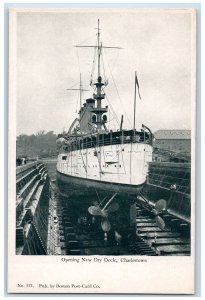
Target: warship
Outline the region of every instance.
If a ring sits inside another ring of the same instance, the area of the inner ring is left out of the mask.
[[[99,21],[98,19],[97,38],[96,46],[75,46],[78,47],[87,47],[94,48],[96,55],[96,67],[97,65],[96,77],[91,80],[90,84],[93,89],[93,96],[83,101],[82,96],[83,89],[81,79],[79,88],[81,105],[79,112],[79,117],[73,121],[67,133],[60,135],[57,140],[58,153],[57,170],[57,182],[59,193],[63,196],[67,197],[74,194],[83,196],[99,191],[103,192],[117,193],[123,195],[137,195],[144,185],[148,174],[148,163],[152,161],[153,141],[153,135],[150,129],[142,123],[141,130],[135,129],[135,112],[137,88],[139,89],[139,85],[136,72],[135,71],[134,108],[134,123],[132,128],[126,129],[123,128],[123,114],[121,117],[120,127],[116,130],[110,130],[107,125],[108,121],[108,113],[109,109],[108,105],[103,105],[103,101],[107,98],[105,91],[108,81],[104,79],[101,73],[102,55],[104,48],[120,48],[118,47],[107,47],[102,44],[100,34]]]

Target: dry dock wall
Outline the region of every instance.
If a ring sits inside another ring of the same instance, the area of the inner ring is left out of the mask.
[[[48,222],[49,200],[49,188],[50,180],[47,174],[47,171],[44,165],[41,163],[36,162],[21,167],[17,167],[16,182],[17,197],[16,204],[16,254],[31,255],[45,255],[47,252],[47,242]]]
[[[149,199],[155,202],[160,199],[166,199],[168,208],[167,206],[169,212],[186,220],[190,222],[191,210],[191,168],[190,163],[173,163],[153,162],[149,164],[149,175],[147,180],[147,184],[143,190],[144,195]]]

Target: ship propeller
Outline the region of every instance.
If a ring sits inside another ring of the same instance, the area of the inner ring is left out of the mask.
[[[161,199],[157,201],[155,205],[155,209],[159,211],[162,211],[167,209],[167,204],[166,200],[162,199]]]
[[[164,228],[165,230],[166,225],[163,219],[161,218],[163,217],[157,216],[155,218],[156,223],[159,228],[163,230]]]
[[[101,227],[104,232],[109,232],[111,227],[111,225],[108,219],[107,218],[103,218],[103,220],[101,222]]]
[[[167,204],[166,200],[162,199],[158,200],[155,204],[154,207],[149,203],[148,199],[146,199],[141,193],[141,196],[148,206],[151,212],[152,213],[154,214],[156,223],[159,228],[163,230],[166,226],[165,222],[161,216],[159,214],[162,212],[167,210]]]
[[[167,202],[163,199],[161,199],[157,201],[153,209],[151,209],[151,211],[155,216],[155,220],[158,227],[163,230],[164,228],[165,230],[166,225],[164,221],[161,216],[158,215],[161,213],[161,212],[166,210],[167,208]]]
[[[101,227],[104,232],[108,232],[110,230],[111,226],[110,222],[108,219],[108,215],[112,212],[114,212],[118,210],[119,208],[119,204],[117,203],[113,203],[110,205],[109,205],[114,198],[116,197],[117,193],[115,193],[107,202],[103,208],[100,208],[100,206],[91,206],[88,208],[88,212],[92,215],[95,216],[102,216]]]

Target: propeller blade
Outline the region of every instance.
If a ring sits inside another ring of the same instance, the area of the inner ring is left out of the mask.
[[[102,215],[102,212],[100,208],[95,206],[91,206],[88,208],[88,212],[92,215],[96,216],[100,215],[98,216]]]
[[[118,210],[119,208],[119,204],[118,203],[114,203],[112,204],[106,209],[107,213],[110,213]]]
[[[108,219],[104,219],[103,221],[102,219],[101,226],[102,230],[105,232],[109,232],[111,227],[111,225]]]
[[[165,223],[163,219],[159,216],[156,216],[156,223],[159,228],[163,230],[165,227]]]
[[[166,210],[167,208],[167,204],[166,200],[162,199],[161,199],[157,201],[155,205],[155,209],[159,211]]]
[[[122,239],[122,236],[116,231],[114,231],[115,237],[115,239],[116,241],[118,245]]]
[[[152,209],[151,212],[156,216],[158,216],[158,211],[156,209]]]

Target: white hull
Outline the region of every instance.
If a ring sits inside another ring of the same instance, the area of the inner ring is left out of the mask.
[[[91,182],[98,181],[98,182],[137,186],[145,183],[148,172],[148,162],[152,161],[152,146],[146,143],[131,143],[123,145],[124,144],[111,145],[85,149],[62,153],[58,155],[57,171],[63,175],[68,176],[72,176],[72,178],[87,179]]]

